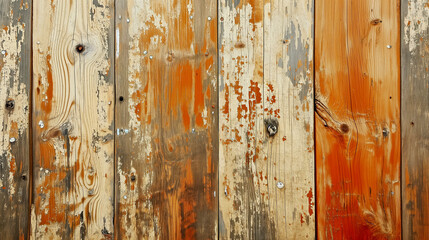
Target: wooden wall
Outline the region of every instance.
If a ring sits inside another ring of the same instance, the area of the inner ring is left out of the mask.
[[[425,0],[260,0],[73,0],[1,0],[0,5],[0,142],[0,239],[387,239],[429,239],[429,22],[429,3]]]

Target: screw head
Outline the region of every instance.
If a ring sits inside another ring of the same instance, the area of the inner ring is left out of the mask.
[[[283,182],[277,182],[277,184],[276,184],[279,189],[285,188],[283,187],[285,186]]]
[[[153,56],[152,55],[148,58],[153,59]]]
[[[130,21],[130,19],[127,19],[127,23],[131,22]]]
[[[190,19],[193,19],[193,16],[190,16]]]
[[[144,54],[145,55],[149,52],[146,50],[143,52]]]
[[[393,47],[391,45],[387,45],[387,48],[390,49]]]
[[[125,199],[127,199],[127,196],[122,197]]]
[[[10,137],[10,143],[15,143],[16,142],[16,138],[12,137],[11,139]]]
[[[44,123],[41,119],[38,124],[40,128],[44,128]]]
[[[3,50],[2,49],[1,54],[5,55],[7,53],[5,52],[7,51]]]
[[[192,132],[193,133],[195,133],[195,129],[193,127]]]
[[[211,21],[213,19],[210,17],[208,17],[208,21]]]
[[[6,100],[6,104],[5,107],[10,110],[12,110],[14,108],[15,104],[14,100],[9,100],[7,102]]]

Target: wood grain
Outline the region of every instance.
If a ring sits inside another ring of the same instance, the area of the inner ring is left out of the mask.
[[[219,43],[220,65],[219,87],[220,93],[220,121],[219,125],[220,139],[220,191],[220,219],[220,239],[315,239],[314,178],[313,116],[313,53],[313,1],[266,0],[262,1],[240,1],[220,0],[219,5]],[[269,134],[267,127],[273,135]]]
[[[114,116],[113,25],[114,16],[113,1],[107,0],[79,0],[75,1],[49,0],[34,1],[33,62],[33,122],[34,162],[33,175],[34,179],[31,221],[31,238],[42,239],[108,239],[113,236],[114,166],[113,120]]]
[[[31,19],[31,1],[0,1],[0,8],[0,122],[0,227],[1,239],[28,239],[29,194],[30,178],[29,170],[30,164],[29,117],[30,112],[29,101],[31,83],[30,79]]]
[[[428,203],[429,197],[429,123],[429,2],[426,0],[402,0],[402,12],[401,27],[402,31],[401,72],[402,76],[401,95],[402,144],[402,212],[403,234],[403,239],[429,239],[429,207]]]
[[[217,30],[216,1],[179,0],[175,1],[153,1],[117,0],[116,5],[116,99],[116,158],[117,162],[116,173],[116,217],[118,239],[217,239],[217,163],[218,159],[217,80]]]
[[[317,199],[317,209],[318,239],[401,239],[400,150],[400,2],[396,0],[373,1],[369,0],[356,1],[346,0],[316,1],[315,32],[315,47],[316,97],[315,104],[316,122],[315,129],[316,133]]]

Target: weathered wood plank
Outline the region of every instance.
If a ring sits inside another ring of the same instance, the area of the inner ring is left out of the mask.
[[[33,173],[34,181],[31,220],[31,233],[33,238],[92,239],[111,238],[113,233],[114,173],[114,156],[113,129],[114,107],[113,30],[114,12],[112,0],[79,0],[75,1],[49,0],[36,0],[34,4],[34,25],[33,38],[33,118],[34,166]]]
[[[117,175],[116,190],[116,210],[117,235],[119,239],[217,239],[217,204],[215,192],[217,188],[218,135],[217,106],[217,30],[216,1],[181,0],[173,1],[153,1],[117,0],[116,5],[116,106],[115,121],[117,129],[116,144]]]
[[[369,0],[353,1],[347,0],[316,1],[315,33],[316,111],[316,123],[317,211],[318,239],[399,239],[401,234],[400,153],[400,0],[373,1]]]
[[[313,106],[313,79],[312,75],[313,41],[313,1],[266,0],[262,1],[240,1],[220,0],[219,5],[220,28],[219,32],[220,76],[219,84],[220,96],[220,121],[219,125],[220,139],[220,205],[220,239],[315,239],[314,189]],[[272,137],[266,130],[277,132]]]
[[[29,119],[30,109],[29,105],[31,80],[30,65],[31,33],[31,1],[0,1],[0,105],[0,217],[0,231],[2,239],[28,239],[29,196],[30,176],[29,170],[30,162]]]
[[[401,7],[402,17],[401,21],[402,35],[401,67],[402,81],[401,112],[402,128],[402,210],[403,236],[404,239],[429,239],[429,127],[429,17],[429,2],[426,0],[403,0]]]

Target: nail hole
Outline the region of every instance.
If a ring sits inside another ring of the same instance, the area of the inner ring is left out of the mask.
[[[26,180],[27,179],[26,175],[22,175],[21,178],[22,180]]]
[[[136,176],[134,175],[131,176],[131,181],[135,181],[136,180]]]
[[[414,126],[414,122],[411,122],[410,125],[413,126]]]
[[[79,53],[82,53],[85,49],[85,48],[82,44],[78,44],[76,47],[76,51]]]
[[[120,96],[119,99],[120,102],[123,102],[124,101],[124,97],[122,96]]]

